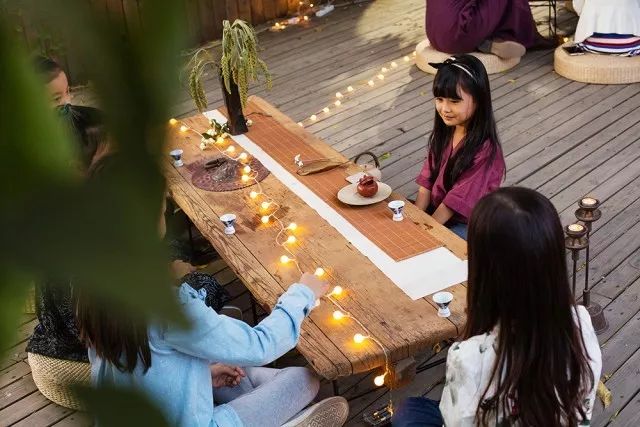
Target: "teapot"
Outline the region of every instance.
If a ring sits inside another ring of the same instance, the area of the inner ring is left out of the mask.
[[[378,191],[378,185],[374,176],[368,175],[364,175],[359,181],[357,187],[357,192],[363,197],[373,197]]]
[[[356,165],[361,156],[366,155],[371,156],[375,165],[368,164],[358,165],[362,168],[366,175],[370,175],[376,178],[376,180],[380,181],[382,175],[380,169],[380,163],[378,157],[373,153],[369,151],[366,151],[358,154],[353,161]]]

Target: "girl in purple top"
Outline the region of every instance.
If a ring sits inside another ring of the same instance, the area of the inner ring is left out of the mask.
[[[447,226],[462,238],[466,239],[466,224],[473,208],[479,199],[500,186],[505,174],[505,163],[497,133],[492,107],[489,81],[485,68],[478,59],[470,55],[455,55],[441,63],[429,64],[438,69],[434,80],[433,89],[436,111],[433,131],[430,136],[427,157],[416,181],[419,187],[416,206],[430,213],[436,221]]]

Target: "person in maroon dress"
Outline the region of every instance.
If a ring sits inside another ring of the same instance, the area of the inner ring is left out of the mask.
[[[473,208],[480,198],[499,187],[505,175],[505,163],[496,128],[492,107],[489,80],[485,69],[480,60],[471,55],[456,55],[441,63],[429,64],[438,69],[433,83],[436,111],[433,131],[430,136],[427,157],[416,182],[419,186],[415,206],[430,213],[436,221],[447,226],[461,237],[466,239],[467,222]]]
[[[528,0],[426,0],[426,31],[427,37],[433,47],[438,51],[455,54],[472,52],[478,50],[488,53],[492,53],[502,58],[510,58],[521,57],[527,49],[541,47],[552,47],[553,43],[544,39],[537,31]]]

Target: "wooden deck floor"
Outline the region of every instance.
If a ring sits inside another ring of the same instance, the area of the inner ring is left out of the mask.
[[[568,81],[553,72],[553,55],[549,51],[528,53],[517,67],[503,74],[491,76],[493,102],[508,166],[507,184],[535,188],[552,199],[566,224],[572,221],[577,199],[589,193],[603,200],[603,218],[596,223],[591,245],[592,259],[589,278],[594,297],[604,308],[610,327],[600,338],[603,354],[603,374],[614,400],[606,410],[598,402],[592,426],[640,426],[640,183],[640,84],[613,86],[590,85]],[[341,8],[305,28],[292,28],[280,33],[263,32],[260,36],[266,61],[275,76],[273,91],[253,90],[293,118],[300,121],[333,102],[335,92],[362,84],[391,62],[409,54],[423,37],[424,0],[382,0]],[[349,157],[368,149],[379,155],[390,153],[383,163],[383,180],[409,196],[417,190],[414,181],[424,158],[426,140],[433,118],[431,87],[432,77],[403,62],[381,82],[342,105],[340,111],[308,128]],[[51,404],[37,392],[25,361],[24,344],[35,322],[26,315],[19,331],[19,340],[0,367],[0,425],[89,425],[85,416]],[[422,373],[409,386],[393,393],[394,399],[411,395],[440,396],[443,365]],[[351,401],[350,426],[362,425],[362,413],[383,404],[389,396],[381,389]],[[238,299],[235,303],[248,308],[248,296],[237,279],[220,261],[211,267]],[[360,376],[340,381],[346,397],[353,397],[370,388],[372,377]],[[221,104],[221,93],[216,79],[208,82],[210,105]],[[561,31],[572,32],[576,18],[564,10],[559,17]],[[195,113],[185,91],[184,100],[176,106],[176,115],[187,116]],[[281,365],[304,362],[293,353],[285,358]],[[545,19],[546,7],[533,8],[537,20]],[[445,351],[432,357],[432,361],[445,356]],[[331,393],[327,383],[321,393]]]

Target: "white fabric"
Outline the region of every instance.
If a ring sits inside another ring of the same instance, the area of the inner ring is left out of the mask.
[[[596,32],[601,33],[631,34],[640,36],[640,0],[573,0],[574,9],[580,16],[574,38],[575,42],[581,42]]]
[[[443,418],[447,427],[473,427],[477,426],[475,414],[481,398],[489,383],[490,377],[497,358],[496,350],[497,346],[498,328],[494,328],[490,334],[479,335],[458,343],[454,343],[448,353],[445,385],[440,406]],[[591,418],[597,386],[600,378],[602,366],[602,358],[599,343],[591,322],[590,316],[584,306],[578,305],[577,311],[587,352],[590,358],[589,363],[593,373],[594,381],[594,388],[590,393],[585,407],[587,418]],[[488,419],[488,425],[501,425],[494,419]],[[489,397],[495,389],[493,384],[488,393]]]
[[[244,134],[230,137],[245,151],[256,158],[281,182],[313,209],[366,257],[392,281],[411,298],[415,300],[437,292],[467,280],[467,261],[460,259],[445,247],[441,247],[398,262],[392,258],[370,240],[322,199],[304,185],[294,176]],[[207,117],[215,119],[218,123],[226,123],[226,118],[219,111],[213,110],[203,114]],[[391,222],[391,211],[388,218]]]

